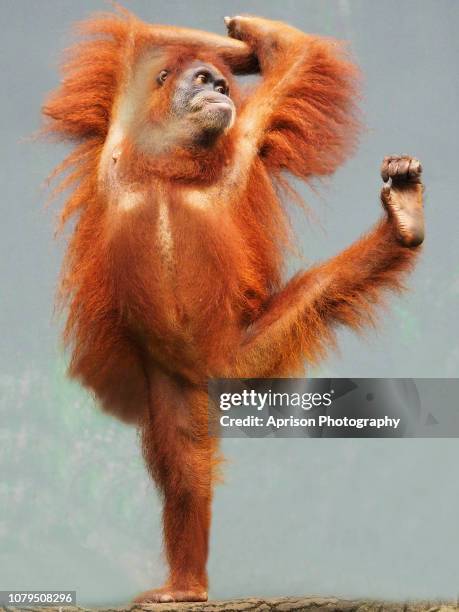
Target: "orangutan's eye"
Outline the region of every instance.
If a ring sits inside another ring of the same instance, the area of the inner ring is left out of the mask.
[[[222,94],[228,95],[229,92],[228,91],[226,87],[222,85],[220,85],[216,87],[215,90],[216,91]]]
[[[209,80],[209,76],[205,73],[199,73],[196,77],[196,82],[202,84],[206,84]]]
[[[168,75],[168,71],[166,70],[162,70],[159,74],[157,78],[157,80],[158,84],[162,85],[165,82]]]

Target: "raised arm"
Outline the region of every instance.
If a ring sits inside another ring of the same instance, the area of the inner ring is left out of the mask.
[[[239,120],[239,162],[235,165],[242,170],[250,163],[250,159],[259,156],[268,169],[273,172],[287,170],[301,178],[331,174],[340,165],[353,149],[357,139],[359,129],[356,110],[358,71],[354,64],[348,60],[342,47],[337,41],[304,33],[284,23],[251,16],[238,16],[225,19],[230,36],[246,43],[258,58],[262,79],[242,110]]]
[[[159,25],[151,25],[149,28],[153,42],[160,46],[175,44],[191,47],[195,46],[200,49],[207,47],[221,57],[230,67],[233,74],[251,74],[259,72],[260,68],[254,50],[245,43],[235,38],[227,37],[205,31],[179,27]]]

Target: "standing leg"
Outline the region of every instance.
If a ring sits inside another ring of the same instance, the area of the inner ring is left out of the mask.
[[[173,380],[168,374],[155,374],[151,390],[152,396],[150,408],[142,426],[142,440],[145,459],[149,470],[156,482],[163,498],[163,526],[165,553],[170,570],[168,580],[163,587],[144,592],[136,598],[135,602],[207,601],[207,574],[206,570],[211,512],[212,484],[216,441],[208,437],[208,409],[206,392],[191,386],[184,380]]]

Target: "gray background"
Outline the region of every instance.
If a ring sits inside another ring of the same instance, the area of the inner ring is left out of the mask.
[[[46,195],[39,185],[64,153],[64,148],[25,140],[39,127],[39,106],[46,92],[57,84],[56,64],[71,22],[108,5],[95,0],[1,0],[1,189],[0,488],[0,589],[77,589],[80,602],[87,604],[122,603],[139,591],[159,583],[161,575],[159,504],[140,460],[135,432],[98,413],[85,393],[64,379],[65,364],[58,347],[57,322],[51,320],[53,295],[64,244],[52,242],[56,207],[44,210]],[[171,0],[162,3],[144,0],[125,0],[125,5],[146,20],[223,31],[222,16],[248,11],[285,20],[305,30],[348,39],[365,75],[364,108],[368,128],[357,156],[339,171],[319,196],[303,190],[317,218],[309,223],[296,212],[294,218],[306,262],[329,256],[351,242],[378,217],[379,164],[385,153],[417,154],[426,169],[428,234],[423,259],[411,279],[412,293],[391,300],[377,333],[370,331],[364,339],[340,332],[341,354],[334,354],[315,375],[339,377],[457,377],[459,373],[458,313],[459,293],[459,211],[457,189],[459,3],[455,0],[250,1]],[[321,593],[347,596],[402,597],[456,597],[459,587],[457,507],[459,503],[458,440],[250,440],[224,440],[228,462],[225,485],[216,489],[210,563],[211,597]]]

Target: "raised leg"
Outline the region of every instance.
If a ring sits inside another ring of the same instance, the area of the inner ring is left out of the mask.
[[[316,364],[334,342],[334,325],[344,324],[358,330],[366,323],[372,323],[376,305],[380,303],[385,290],[399,290],[403,288],[403,277],[412,267],[424,237],[424,227],[420,162],[414,158],[394,156],[383,160],[382,178],[389,182],[382,188],[381,197],[387,216],[379,222],[373,230],[337,256],[293,278],[281,292],[274,297],[262,315],[245,333],[231,374],[243,377],[264,377],[289,374],[301,370],[304,359],[311,364]]]
[[[168,580],[163,587],[144,592],[136,598],[135,602],[207,601],[207,576],[206,569],[211,511],[212,483],[216,441],[208,438],[207,396],[204,391],[189,387],[185,381],[175,381],[163,374],[156,374],[153,384],[151,408],[142,425],[142,438],[144,454],[150,473],[154,478],[163,497],[163,528],[165,553],[170,570]]]

